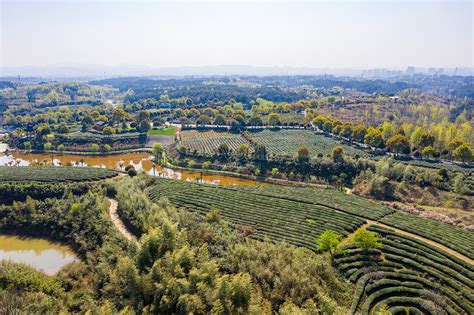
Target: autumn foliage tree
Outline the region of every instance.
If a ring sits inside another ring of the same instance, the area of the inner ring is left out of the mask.
[[[386,146],[389,150],[395,153],[404,154],[409,154],[410,152],[410,144],[408,138],[400,134],[396,134],[387,141]]]

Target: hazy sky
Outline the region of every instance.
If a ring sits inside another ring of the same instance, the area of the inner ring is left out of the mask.
[[[137,1],[1,1],[1,67],[85,64],[118,65],[145,65],[154,67],[215,65],[232,64],[264,66],[345,67],[404,67],[411,65],[422,67],[438,67],[473,66],[473,1],[390,1],[367,2],[334,0],[329,2],[319,1],[295,2],[272,1],[218,2],[181,1],[177,2]]]

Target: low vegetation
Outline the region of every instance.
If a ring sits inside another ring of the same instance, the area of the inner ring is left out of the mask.
[[[226,145],[230,151],[236,152],[240,145],[244,144],[250,146],[250,143],[238,133],[237,134],[226,132],[206,131],[202,132],[193,130],[181,132],[181,137],[180,146],[184,147],[185,150],[192,154],[201,154],[207,156],[213,156],[217,154],[220,146],[224,144]],[[179,151],[184,151],[180,147]]]
[[[302,146],[306,146],[309,150],[310,156],[315,156],[319,153],[325,156],[331,155],[334,148],[340,145],[346,153],[352,155],[357,154],[361,156],[369,155],[365,152],[349,145],[343,144],[339,141],[327,136],[322,135],[310,130],[293,130],[289,129],[275,130],[270,130],[267,129],[259,131],[253,131],[248,133],[254,140],[256,144],[265,146],[269,154],[276,155],[296,156],[298,149]]]
[[[380,222],[391,225],[406,231],[419,235],[437,242],[455,250],[467,256],[471,259],[474,259],[474,240],[473,233],[467,230],[425,218],[397,211],[397,212],[386,216],[380,220]]]
[[[335,263],[338,269],[356,286],[354,299],[349,313],[371,314],[384,311],[395,313],[407,310],[411,313],[436,314],[444,313],[453,314],[471,314],[474,310],[473,280],[474,276],[474,270],[472,265],[437,248],[415,239],[378,226],[370,226],[369,230],[379,235],[380,248],[362,249],[354,245],[347,245],[335,255]]]
[[[152,204],[143,191],[152,181],[143,175],[132,178],[126,177],[104,183],[93,183],[89,192],[79,195],[69,191],[59,198],[54,195],[41,201],[28,197],[29,191],[25,187],[23,201],[16,201],[11,205],[0,205],[0,228],[4,231],[27,233],[58,240],[73,246],[83,260],[65,267],[55,276],[47,277],[29,267],[11,263],[1,263],[0,268],[0,306],[5,310],[22,313],[91,313],[95,314],[180,313],[206,314],[211,313],[256,313],[260,314],[304,312],[346,313],[351,302],[351,289],[349,284],[340,279],[328,259],[307,249],[298,249],[292,246],[248,239],[241,232],[230,227],[219,215],[204,217],[185,211],[178,211],[164,199]],[[116,196],[121,216],[131,223],[134,212],[146,217],[139,246],[127,242],[114,226],[107,214],[106,194]]]
[[[97,168],[77,167],[70,167],[66,166],[62,167],[46,166],[32,166],[28,167],[16,166],[12,167],[0,166],[0,181],[26,181],[49,182],[67,182],[90,181],[102,180],[108,178],[114,177],[118,175],[118,172],[114,170]]]
[[[364,223],[363,219],[335,209],[330,206],[324,204],[324,196],[321,203],[317,204],[294,200],[283,195],[278,196],[271,191],[266,195],[259,193],[264,189],[254,190],[247,188],[231,188],[182,182],[170,180],[161,179],[156,181],[149,194],[152,200],[158,201],[163,197],[168,198],[175,206],[205,215],[218,208],[220,215],[244,229],[255,238],[262,239],[268,237],[274,241],[285,241],[294,245],[315,248],[314,239],[327,229],[337,231],[340,235],[345,235],[355,230]],[[139,223],[144,224],[144,219],[139,212],[135,212]],[[359,205],[355,208],[363,209],[363,205]]]

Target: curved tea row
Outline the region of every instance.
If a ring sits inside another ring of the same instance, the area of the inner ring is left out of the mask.
[[[378,250],[363,251],[352,246],[348,246],[335,256],[335,264],[351,282],[355,283],[356,289],[354,300],[351,309],[352,313],[360,312],[366,314],[378,311],[383,307],[387,308],[393,313],[405,313],[407,309],[412,314],[474,314],[474,266],[435,247],[413,238],[399,234],[391,230],[371,225],[368,229],[379,234],[382,248]]]
[[[343,235],[350,233],[365,223],[364,219],[324,206],[291,200],[281,197],[257,194],[245,189],[223,187],[175,181],[163,179],[158,179],[149,193],[150,198],[155,201],[163,197],[167,198],[178,207],[203,214],[213,209],[218,209],[223,217],[236,224],[251,226],[255,229],[254,237],[259,239],[267,237],[275,241],[285,241],[291,244],[311,248],[315,247],[314,239],[327,229],[331,229]]]

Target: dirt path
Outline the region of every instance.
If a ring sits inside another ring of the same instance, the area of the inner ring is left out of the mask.
[[[383,224],[376,221],[367,220],[367,224],[363,225],[363,227],[367,227],[371,225],[376,225],[385,228],[393,230],[398,233],[402,235],[411,237],[436,247],[474,266],[474,261],[468,257],[452,249],[434,241],[412,233],[399,229],[395,227]]]
[[[399,234],[411,237],[436,247],[474,266],[474,260],[446,246],[424,237],[402,230],[398,228],[381,223],[376,221],[365,219],[368,222],[359,228],[366,228],[371,225],[378,225],[378,226],[393,230]],[[350,242],[352,239],[352,234],[351,234],[343,240],[342,244]],[[346,188],[346,194],[353,194],[353,189]]]
[[[110,204],[109,207],[109,215],[112,221],[116,227],[119,231],[127,240],[137,242],[135,236],[130,233],[125,226],[123,222],[120,218],[117,212],[117,208],[118,204],[116,200],[109,198],[107,198]]]

